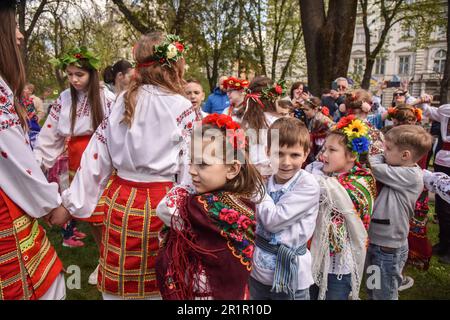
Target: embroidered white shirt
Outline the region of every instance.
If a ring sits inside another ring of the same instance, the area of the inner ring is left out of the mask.
[[[29,215],[35,218],[42,217],[61,204],[61,199],[58,193],[58,185],[55,183],[49,183],[34,159],[28,137],[24,132],[20,124],[20,121],[15,111],[13,94],[11,90],[0,76],[0,187],[8,196],[12,201]]]
[[[81,136],[93,134],[94,130],[91,121],[91,108],[86,94],[82,92],[78,92],[77,116],[74,127],[73,133],[71,133],[71,106],[72,102],[70,89],[65,89],[52,105],[48,116],[43,126],[37,139],[34,151],[35,157],[39,165],[43,165],[47,169],[52,168],[59,156],[63,153],[65,144],[65,139],[70,136]],[[108,90],[101,90],[101,100],[103,108],[103,113],[106,118],[110,114],[111,108],[116,96]]]
[[[189,146],[193,123],[196,119],[196,114],[189,100],[179,95],[167,93],[152,85],[144,85],[139,89],[133,122],[131,127],[122,122],[124,115],[124,94],[119,95],[112,109],[111,115],[103,121],[94,134],[87,147],[82,157],[80,166],[69,189],[63,192],[63,204],[75,217],[86,218],[93,211],[114,168],[117,169],[117,175],[123,179],[138,182],[160,182],[175,181],[175,175],[178,175],[178,181],[189,183],[188,167],[189,163]]]
[[[291,190],[284,193],[276,204],[274,202],[271,197],[267,194],[261,203],[257,204],[257,221],[256,234],[276,244],[283,244],[293,249],[306,244],[313,234],[315,227],[319,206],[320,187],[313,175],[301,169],[293,178],[283,185],[276,184],[273,176],[269,179],[267,187],[267,192],[275,192],[283,189]],[[271,254],[255,246],[251,276],[258,281],[266,285],[272,286],[276,261],[276,255]],[[302,290],[307,288],[314,283],[312,276],[311,269],[311,256],[308,249],[306,254],[296,257],[298,269],[298,283],[292,285],[294,290]]]

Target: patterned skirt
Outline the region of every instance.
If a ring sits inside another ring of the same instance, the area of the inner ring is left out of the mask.
[[[155,260],[159,247],[158,234],[163,225],[162,221],[156,216],[155,208],[172,186],[172,182],[141,183],[128,181],[116,176],[107,190],[105,196],[104,213],[105,217],[102,233],[102,242],[100,250],[100,264],[98,278],[98,289],[102,292],[118,296],[127,299],[140,299],[160,296],[156,280],[155,269]]]
[[[69,181],[71,182],[77,171],[80,166],[81,160],[83,153],[87,146],[90,140],[91,135],[86,135],[84,136],[74,136],[69,138],[68,145],[68,156],[69,160],[68,164],[69,170]],[[99,226],[103,221],[103,213],[99,212],[96,209],[90,218],[78,219],[77,220],[85,221],[93,224]]]
[[[62,270],[62,263],[58,257],[53,247],[46,236],[45,231],[38,223],[37,220],[24,213],[0,188],[0,300],[33,300],[41,298],[51,286]]]
[[[432,256],[432,246],[430,241],[427,236],[428,209],[429,211],[428,202],[428,190],[425,189],[421,194],[416,202],[416,206],[414,216],[410,221],[410,230],[408,236],[409,251],[407,263],[414,266],[420,270],[424,271],[428,270],[430,261]]]

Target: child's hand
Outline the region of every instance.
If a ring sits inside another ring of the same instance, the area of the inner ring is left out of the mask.
[[[371,105],[366,102],[363,102],[361,108],[361,110],[365,113],[369,113],[371,110]]]

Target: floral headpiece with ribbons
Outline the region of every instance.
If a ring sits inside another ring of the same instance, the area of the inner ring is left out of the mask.
[[[284,80],[280,80],[282,81],[277,82],[272,85],[269,85],[261,91],[261,96],[264,98],[271,100],[275,100],[280,97],[281,97],[286,94],[287,90]]]
[[[82,68],[83,66],[80,61],[85,61],[91,69],[99,70],[100,66],[100,61],[98,57],[85,46],[80,46],[82,47],[77,47],[70,50],[59,58],[54,58],[48,61],[61,70],[65,70],[68,66],[73,64],[77,67]]]
[[[394,107],[389,107],[387,113],[388,111],[388,114],[386,118],[389,120],[396,118],[397,113],[400,108]],[[410,108],[410,110],[414,113],[417,122],[421,122],[422,120],[422,110],[418,108]]]
[[[171,67],[172,63],[176,62],[183,57],[187,50],[187,48],[180,37],[172,34],[168,34],[162,43],[154,46],[154,51],[153,55],[149,57],[146,61],[137,64],[138,69],[139,68],[147,67],[159,62],[162,66],[166,66]]]
[[[202,124],[207,124],[211,125],[220,129],[226,129],[226,135],[227,141],[232,145],[234,149],[240,149],[245,147],[246,143],[244,130],[240,126],[237,122],[233,121],[233,120],[230,116],[223,114],[219,114],[215,113],[209,115],[202,120]]]
[[[244,79],[240,79],[231,76],[224,80],[223,85],[224,89],[227,90],[238,90],[238,91],[247,89],[249,85],[249,81]]]
[[[339,131],[346,135],[348,140],[348,146],[353,153],[360,155],[368,152],[370,146],[371,140],[369,134],[369,126],[362,121],[363,120],[357,119],[354,114],[341,118],[339,122],[332,128],[332,131]]]

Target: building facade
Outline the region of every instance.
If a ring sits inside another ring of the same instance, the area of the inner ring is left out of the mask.
[[[394,79],[409,80],[409,91],[411,95],[418,96],[423,93],[432,94],[435,98],[435,102],[439,102],[440,85],[445,65],[447,43],[445,27],[435,27],[431,33],[425,48],[416,47],[416,36],[414,28],[406,28],[401,23],[397,23],[390,30],[385,44],[377,58],[373,68],[372,77],[377,80],[390,80]],[[365,65],[365,35],[361,17],[361,11],[358,7],[358,16],[349,68],[349,74],[356,78],[362,78]],[[371,5],[369,9],[368,20],[373,39],[371,45],[372,49],[377,44],[383,23],[376,5]],[[393,87],[384,91],[383,98],[383,105],[389,105],[392,100]],[[447,1],[441,1],[443,15],[447,9]]]

